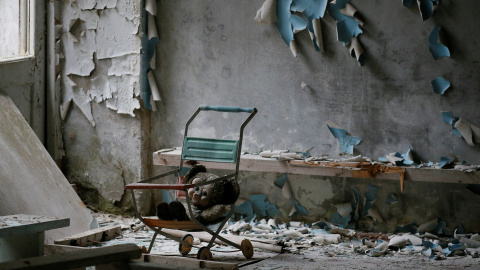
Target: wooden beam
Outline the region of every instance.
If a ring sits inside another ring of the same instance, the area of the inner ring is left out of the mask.
[[[0,263],[0,269],[4,270],[23,269],[69,269],[115,262],[127,262],[132,259],[137,259],[141,257],[141,248],[134,244],[121,244],[123,245],[118,245],[75,251],[67,253],[62,253],[44,256],[28,258],[2,263]]]
[[[426,182],[447,183],[470,184],[480,184],[480,171],[468,172],[462,172],[458,170],[450,169],[421,168],[406,167],[405,170],[406,170],[405,179],[407,181],[421,181]]]
[[[112,225],[103,227],[91,230],[64,238],[63,239],[55,240],[54,243],[60,245],[64,245],[81,246],[83,247],[91,245],[95,242],[106,241],[114,238],[118,236],[122,235],[121,229],[121,225]]]
[[[305,162],[300,160],[282,161],[262,157],[258,155],[241,154],[240,171],[280,173],[306,175],[315,175],[332,177],[364,178],[390,180],[402,181],[402,174],[404,182],[413,181],[450,183],[473,184],[480,184],[480,171],[467,173],[452,169],[443,169],[389,166],[382,164],[369,165],[364,162],[327,162],[321,161],[316,164],[312,162]],[[153,164],[167,166],[179,166],[181,150],[176,150],[165,152],[161,150],[153,153]],[[207,162],[201,161],[197,163],[204,165],[208,168],[216,169],[235,170],[235,164],[229,163]],[[184,160],[184,166],[192,166]]]
[[[166,256],[156,255],[151,255],[145,254],[145,262],[149,262],[153,265],[170,266],[180,267],[182,269],[186,268],[197,269],[201,268],[210,269],[234,270],[238,269],[238,263],[230,263],[215,261],[211,261],[195,259],[183,257]]]

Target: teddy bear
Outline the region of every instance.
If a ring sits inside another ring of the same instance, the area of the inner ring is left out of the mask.
[[[214,224],[219,222],[224,218],[225,214],[229,211],[232,204],[239,198],[240,190],[238,183],[234,178],[226,179],[210,184],[195,187],[188,189],[187,194],[191,200],[193,216],[197,220],[204,225]],[[189,220],[185,208],[181,202],[177,201],[173,201],[168,204],[164,202],[159,203],[156,208],[158,218],[166,220]],[[196,164],[187,173],[184,177],[182,183],[185,184],[198,184],[207,181],[211,181],[220,177],[207,172],[205,166]]]

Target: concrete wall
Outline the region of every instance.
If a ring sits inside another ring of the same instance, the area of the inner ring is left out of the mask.
[[[311,148],[314,155],[327,154],[331,157],[339,157],[338,141],[329,133],[325,120],[333,121],[354,135],[363,138],[353,153],[375,158],[397,151],[404,153],[411,147],[417,160],[438,162],[441,156],[453,155],[472,164],[480,163],[480,146],[469,147],[462,138],[451,135],[451,128],[441,120],[441,111],[452,111],[455,116],[462,116],[479,126],[480,111],[476,109],[480,101],[480,81],[477,73],[480,67],[479,38],[476,29],[480,18],[475,14],[480,7],[479,1],[442,1],[433,18],[423,22],[417,6],[407,8],[399,1],[351,1],[364,19],[363,33],[359,38],[365,49],[366,65],[361,68],[336,38],[335,22],[327,13],[322,20],[322,26],[325,49],[324,55],[315,51],[307,31],[294,35],[300,51],[295,59],[274,26],[254,24],[253,19],[264,1],[232,1],[210,0],[197,2],[187,1],[162,1],[158,3],[157,24],[161,39],[157,47],[157,68],[156,72],[162,97],[152,121],[152,144],[154,149],[180,146],[185,122],[200,104],[257,107],[260,111],[246,129],[244,151],[287,149],[303,151]],[[332,204],[351,201],[351,186],[356,186],[364,193],[368,184],[379,185],[377,207],[390,225],[376,224],[376,230],[390,229],[397,223],[416,221],[421,223],[437,217],[449,220],[449,227],[464,222],[471,229],[478,230],[478,218],[473,220],[466,209],[478,209],[479,199],[462,185],[416,183],[406,186],[405,193],[400,196],[398,183],[380,181],[299,176],[289,176],[298,194],[297,199],[312,214],[306,219],[318,219],[326,216]],[[221,138],[232,138],[237,131],[237,117],[218,113],[211,121],[202,113],[192,128],[193,135],[215,136]],[[241,185],[243,198],[252,193],[266,193],[272,202],[279,196],[272,183],[279,175],[245,173],[246,180]],[[444,28],[452,56],[435,61],[429,51],[428,37],[436,24]],[[432,92],[431,80],[440,75],[451,81],[453,86],[442,96]],[[389,208],[384,199],[394,191],[401,199],[401,207]],[[303,81],[310,86],[303,90],[300,86]]]
[[[338,143],[324,124],[329,119],[363,140],[356,149],[356,153],[375,158],[397,151],[404,153],[409,147],[424,161],[439,161],[440,156],[452,154],[473,164],[480,163],[480,147],[469,147],[463,139],[451,136],[450,127],[441,120],[441,111],[450,111],[479,125],[480,111],[474,109],[480,100],[478,71],[480,56],[475,28],[479,20],[474,11],[480,6],[479,1],[443,1],[432,18],[423,23],[417,7],[405,8],[400,1],[351,1],[365,19],[364,32],[359,38],[366,51],[366,66],[360,67],[336,38],[335,22],[328,14],[321,20],[326,53],[322,55],[314,50],[307,32],[303,31],[295,35],[300,52],[297,58],[292,57],[289,48],[283,43],[276,27],[254,24],[253,17],[263,1],[246,1],[226,3],[222,1],[203,1],[194,5],[188,1],[163,1],[159,3],[157,21],[161,38],[158,46],[157,61],[162,66],[157,71],[164,99],[156,116],[155,132],[158,136],[155,146],[179,145],[183,124],[200,104],[219,104],[258,107],[259,113],[249,128],[252,133],[246,140],[245,149],[252,151],[263,149],[285,149],[305,150],[314,147],[312,153],[335,156],[339,153]],[[442,25],[453,57],[435,61],[429,51],[427,39],[435,25]],[[443,76],[452,82],[453,87],[442,96],[432,92],[431,81],[438,76]],[[310,86],[301,90],[301,82]]]
[[[312,150],[313,155],[327,154],[331,157],[339,157],[338,141],[328,131],[325,121],[331,120],[363,140],[354,153],[374,158],[396,151],[405,152],[410,146],[419,160],[439,162],[440,156],[453,155],[470,163],[480,163],[479,146],[472,147],[450,133],[451,128],[440,118],[441,111],[450,111],[479,125],[480,112],[475,109],[480,100],[478,89],[480,82],[476,74],[480,64],[480,54],[476,49],[479,39],[474,34],[479,18],[474,14],[480,4],[472,0],[458,2],[443,1],[432,19],[422,22],[417,6],[410,8],[403,7],[400,1],[352,1],[365,20],[364,32],[359,38],[366,51],[366,66],[360,67],[336,38],[335,22],[327,13],[322,21],[325,55],[315,52],[307,32],[295,34],[300,53],[295,59],[274,26],[253,24],[253,18],[264,1],[158,1],[157,24],[160,40],[157,46],[155,75],[163,101],[156,102],[157,112],[147,112],[139,108],[139,40],[140,1],[62,1],[60,24],[61,49],[57,51],[61,73],[62,101],[65,107],[71,103],[64,121],[65,162],[64,171],[69,180],[80,184],[84,201],[104,210],[123,212],[130,210],[131,204],[123,192],[123,185],[148,176],[152,150],[180,145],[185,123],[198,106],[203,104],[257,107],[260,111],[245,130],[244,151],[253,152],[270,149]],[[293,218],[311,221],[330,218],[335,210],[332,205],[352,201],[352,188],[356,187],[364,198],[370,184],[379,186],[374,204],[384,221],[373,222],[367,217],[357,223],[357,227],[372,230],[391,231],[398,224],[416,221],[420,223],[436,218],[444,218],[451,229],[460,223],[468,230],[480,230],[478,219],[468,213],[480,206],[480,199],[461,185],[433,184],[424,183],[406,184],[404,193],[400,195],[398,182],[288,175],[296,200],[308,210],[308,215]],[[268,200],[281,208],[280,218],[287,219],[293,201],[286,201],[272,182],[281,175],[271,173],[241,173],[241,198],[246,199],[252,194],[267,194]],[[191,135],[210,136],[227,139],[235,137],[245,114],[201,113],[192,126]],[[444,27],[453,57],[434,61],[428,50],[428,36],[436,24]],[[443,96],[433,93],[429,81],[438,76],[445,76],[454,86]],[[156,195],[152,201],[147,194],[140,194],[145,212],[159,199]],[[394,193],[399,202],[390,206],[385,199]],[[310,86],[301,89],[302,81]],[[166,169],[157,168],[156,173]]]

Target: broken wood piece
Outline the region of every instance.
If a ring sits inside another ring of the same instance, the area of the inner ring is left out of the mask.
[[[55,244],[64,245],[81,246],[83,247],[91,245],[95,242],[106,241],[122,235],[121,230],[121,225],[111,225],[109,226],[102,227],[95,229],[91,230],[54,241]]]
[[[278,253],[283,253],[283,247],[281,246],[256,242],[252,242],[253,247],[262,249]],[[207,232],[188,232],[188,233],[204,242],[209,242],[212,236]],[[222,234],[220,236],[238,245],[241,245],[241,243],[245,238],[239,236],[227,235]],[[162,229],[163,232],[170,234],[177,237],[182,237],[187,233],[183,231],[168,229]],[[227,245],[217,238],[215,239],[215,243],[223,245]]]
[[[205,260],[201,260],[183,257],[164,256],[158,255],[149,255],[145,255],[145,262],[148,262],[154,265],[159,265],[166,266],[164,265],[172,266],[181,267],[181,269],[185,268],[192,269],[197,269],[201,268],[210,269],[217,269],[234,270],[238,269],[238,263],[230,263],[215,261]]]
[[[122,244],[112,246],[102,247],[75,251],[67,253],[61,253],[44,256],[34,257],[1,263],[0,264],[0,269],[6,270],[17,269],[70,269],[109,263],[116,262],[127,262],[132,259],[137,259],[141,257],[141,250],[136,244]]]
[[[312,238],[313,242],[317,243],[326,244],[337,244],[341,241],[341,237],[340,234],[320,234]]]

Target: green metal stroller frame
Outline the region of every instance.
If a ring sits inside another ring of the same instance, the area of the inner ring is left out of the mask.
[[[225,243],[241,250],[243,254],[247,259],[253,257],[253,247],[250,241],[245,238],[240,245],[229,240],[219,235],[224,225],[233,214],[234,210],[234,202],[231,206],[231,209],[221,222],[217,230],[213,231],[194,218],[191,205],[191,200],[188,195],[185,196],[191,221],[167,221],[143,217],[139,214],[136,203],[134,194],[134,190],[143,189],[168,190],[183,190],[187,195],[187,190],[191,188],[210,184],[234,177],[237,181],[239,169],[241,150],[243,138],[243,131],[245,127],[257,112],[257,108],[246,108],[227,106],[200,106],[187,122],[185,128],[180,164],[178,168],[163,174],[159,175],[131,184],[125,186],[126,189],[131,190],[132,198],[136,216],[143,223],[155,232],[148,249],[149,254],[158,234],[179,242],[179,251],[184,256],[189,253],[193,245],[193,235],[187,234],[181,238],[167,233],[161,230],[164,228],[187,230],[192,229],[207,231],[212,237],[207,247],[200,248],[197,254],[197,259],[212,260],[212,255],[210,249],[217,238]],[[188,137],[188,127],[195,118],[201,111],[211,111],[233,113],[249,113],[249,115],[241,126],[239,140],[230,140],[190,137]],[[181,175],[184,160],[235,163],[235,172],[213,180],[197,184],[157,184],[149,183],[151,181],[175,174]]]

